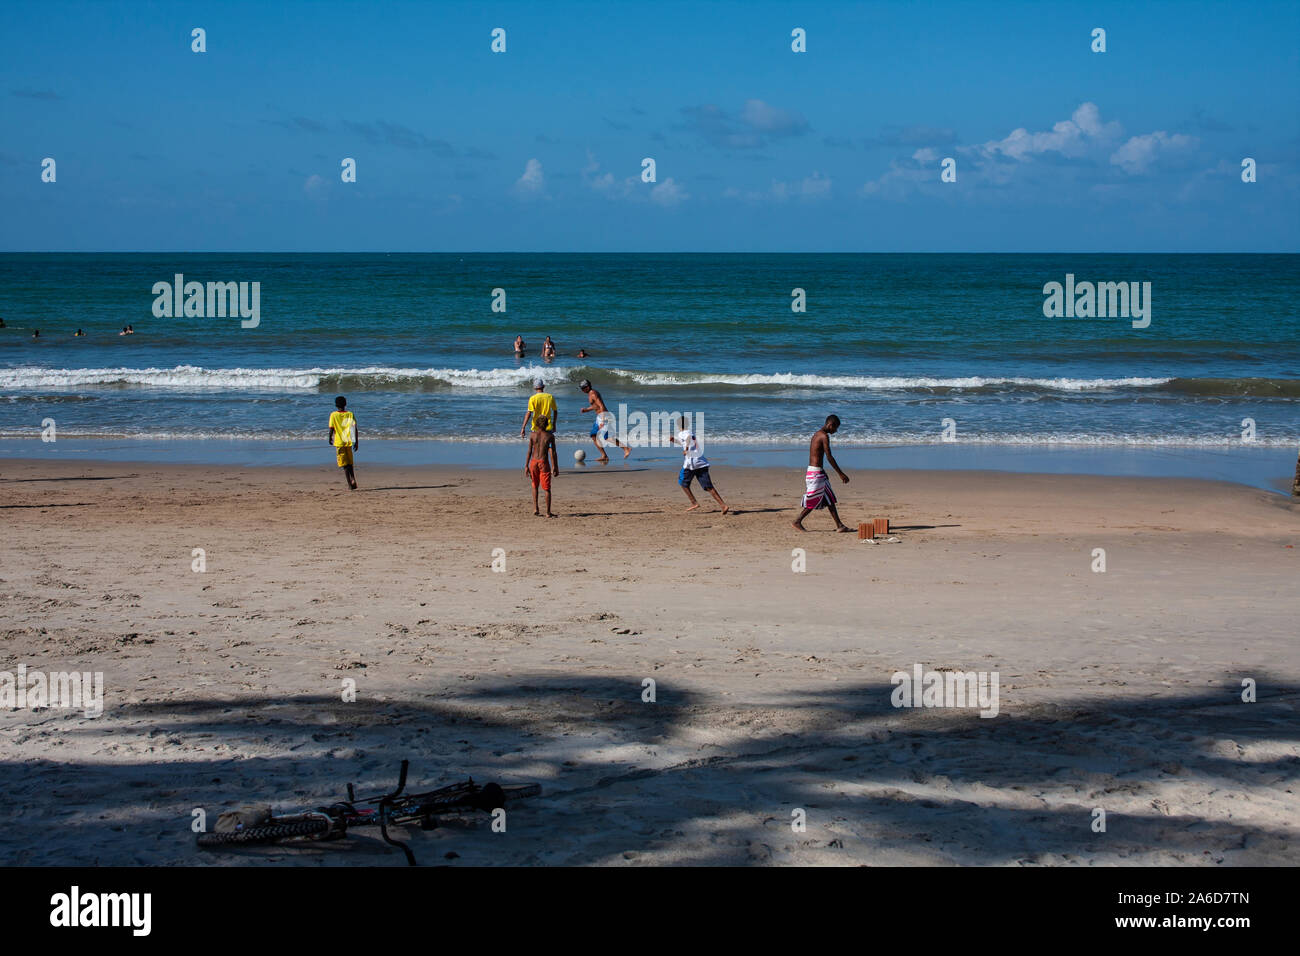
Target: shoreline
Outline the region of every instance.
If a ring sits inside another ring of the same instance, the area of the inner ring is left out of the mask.
[[[982,444],[972,442],[922,445],[833,446],[836,457],[846,470],[1079,475],[1143,478],[1185,478],[1228,482],[1289,496],[1295,472],[1295,449],[1290,446],[1071,446]],[[333,453],[325,442],[266,440],[143,440],[63,437],[48,444],[36,439],[0,439],[0,474],[12,463],[108,463],[154,467],[167,464],[248,468],[334,468]],[[357,457],[358,474],[373,466],[421,468],[457,467],[477,471],[522,469],[523,442],[464,442],[371,438],[364,435]],[[596,448],[588,441],[563,436],[556,439],[561,470],[679,469],[681,457],[677,448],[636,448],[627,460],[614,448],[608,466],[595,463]],[[718,468],[776,468],[800,471],[806,464],[807,446],[786,445],[758,446],[710,445],[705,454]],[[572,453],[581,447],[588,456],[584,465],[575,464]]]

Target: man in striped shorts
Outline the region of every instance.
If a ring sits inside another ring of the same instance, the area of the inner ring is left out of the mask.
[[[852,530],[841,521],[836,508],[837,501],[823,467],[823,459],[828,462],[845,484],[849,482],[848,476],[840,469],[831,452],[829,437],[839,429],[840,419],[832,413],[826,420],[825,425],[814,434],[810,446],[809,464],[806,474],[806,489],[802,501],[803,510],[792,523],[795,530],[806,531],[802,522],[808,514],[823,507],[828,509],[837,526],[836,531],[843,534]]]

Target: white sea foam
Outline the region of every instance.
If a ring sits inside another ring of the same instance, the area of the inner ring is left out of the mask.
[[[182,365],[171,369],[147,368],[52,369],[21,367],[0,370],[0,387],[15,389],[66,389],[86,386],[127,385],[181,389],[273,387],[302,389],[318,387],[323,370],[251,369],[206,369],[196,366]]]
[[[382,389],[385,384],[400,386],[420,385],[465,388],[508,388],[526,386],[536,377],[551,383],[575,381],[588,370],[530,365],[516,368],[473,369],[384,367],[287,369],[281,368],[208,368],[186,365],[170,368],[85,368],[75,369],[27,367],[0,369],[0,388],[64,390],[90,386],[132,386],[176,389],[265,389],[308,390],[343,382],[355,390]],[[1156,387],[1174,380],[1169,377],[1082,378],[995,377],[829,376],[788,373],[738,374],[699,372],[640,372],[613,368],[606,375],[645,387],[725,386],[892,391],[935,389],[965,390],[1004,386],[1073,392],[1104,389]]]
[[[281,368],[211,368],[184,365],[171,368],[85,368],[75,369],[27,367],[0,369],[0,388],[19,389],[64,389],[84,386],[129,385],[178,389],[215,389],[274,388],[291,390],[314,389],[331,380],[354,379],[365,386],[380,387],[385,383],[430,382],[462,387],[497,388],[524,385],[539,377],[549,381],[565,380],[559,370],[540,366],[481,370],[441,368],[420,369],[384,367],[285,369]]]
[[[1170,382],[1172,378],[1152,378],[1088,379],[1009,377],[898,377],[806,375],[790,373],[742,375],[698,373],[640,373],[615,370],[639,384],[654,386],[717,384],[740,386],[757,386],[770,385],[809,388],[827,388],[885,390],[904,390],[934,388],[969,389],[1005,385],[1074,391],[1093,389],[1158,386]]]

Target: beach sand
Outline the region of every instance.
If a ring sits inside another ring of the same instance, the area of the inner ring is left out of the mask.
[[[1300,505],[1278,494],[1217,482],[961,472],[859,472],[837,491],[847,523],[888,515],[900,540],[876,545],[834,533],[824,511],[794,532],[803,469],[715,469],[714,482],[737,513],[722,517],[706,494],[691,514],[671,472],[613,465],[564,470],[555,483],[557,519],[534,518],[523,471],[368,467],[361,449],[355,494],[334,467],[261,469],[10,461],[0,466],[1,669],[103,671],[106,691],[102,716],[51,708],[0,710],[5,809],[0,812],[0,853],[10,864],[405,864],[400,854],[363,829],[345,841],[220,853],[195,849],[191,815],[259,802],[283,811],[341,800],[348,780],[367,793],[389,789],[405,757],[416,789],[463,779],[542,783],[544,795],[510,808],[504,834],[483,817],[408,836],[422,864],[1297,864],[1300,672]],[[891,675],[914,668],[997,672],[999,710],[891,707]],[[793,548],[806,549],[806,572],[792,572]],[[1245,678],[1257,682],[1257,702],[1241,701]],[[343,680],[355,680],[357,701],[342,701]],[[206,571],[192,571],[194,548],[205,549]],[[1093,572],[1095,548],[1105,549],[1106,572]]]

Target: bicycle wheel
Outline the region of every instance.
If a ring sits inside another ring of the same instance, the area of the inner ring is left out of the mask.
[[[284,818],[266,825],[248,827],[237,831],[221,833],[214,832],[200,833],[197,837],[197,846],[204,848],[231,846],[269,844],[296,837],[311,837],[319,839],[325,837],[333,827],[333,821],[322,814],[295,818]]]
[[[521,799],[536,796],[541,793],[541,786],[537,784],[517,785],[503,787],[495,783],[488,783],[475,795],[474,804],[478,809],[488,812],[504,807],[508,803]]]
[[[541,794],[542,789],[540,784],[527,784],[523,785],[506,786],[501,788],[505,799],[510,801],[537,796]]]

